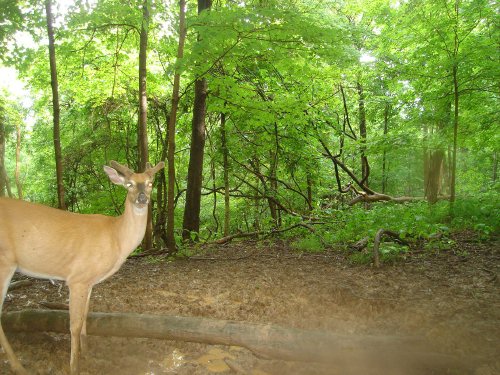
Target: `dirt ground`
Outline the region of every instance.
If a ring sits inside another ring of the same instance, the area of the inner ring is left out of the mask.
[[[454,236],[455,243],[451,249],[431,254],[416,252],[399,261],[376,269],[369,265],[357,265],[350,262],[346,252],[333,249],[321,254],[301,254],[282,244],[235,243],[206,249],[197,259],[169,261],[162,257],[129,259],[118,273],[93,289],[90,311],[164,314],[277,324],[282,326],[352,335],[417,335],[425,340],[429,353],[436,354],[416,364],[400,364],[395,371],[390,365],[395,356],[363,358],[346,364],[322,364],[263,359],[242,348],[160,340],[89,336],[89,350],[82,356],[81,374],[158,374],[201,375],[222,373],[231,374],[266,375],[282,374],[431,375],[451,374],[500,375],[500,253],[498,241],[478,242],[471,233]],[[69,372],[70,335],[47,333],[8,333],[9,340],[21,361],[30,372],[36,374],[65,374]],[[52,284],[46,280],[37,280],[30,286],[12,291],[4,305],[4,311],[40,308],[39,301],[68,303],[68,289],[61,283]],[[4,354],[0,354],[0,374],[10,374]],[[411,348],[401,347],[402,358],[412,357]],[[16,273],[14,280],[27,278]]]

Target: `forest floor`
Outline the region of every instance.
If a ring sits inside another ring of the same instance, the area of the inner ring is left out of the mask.
[[[418,368],[408,367],[397,374],[404,375],[458,374],[491,375],[500,374],[500,253],[499,241],[479,242],[471,232],[453,235],[453,244],[450,249],[430,254],[417,251],[403,259],[376,269],[368,265],[358,265],[351,263],[346,252],[332,249],[323,253],[301,254],[291,249],[285,244],[258,244],[247,242],[205,248],[201,259],[168,261],[164,258],[133,258],[128,260],[117,274],[95,287],[91,299],[90,311],[148,313],[225,319],[247,322],[273,323],[282,326],[352,335],[420,335],[428,344],[428,350],[449,361],[446,365],[432,357]],[[82,359],[81,374],[162,374],[199,375],[223,373],[256,375],[277,374],[327,374],[388,375],[385,358],[367,361],[360,357],[356,366],[342,366],[263,359],[242,348],[160,340],[89,336],[88,349]],[[8,333],[11,344],[24,365],[32,374],[65,374],[69,372],[70,335],[48,333]],[[68,289],[61,283],[53,284],[45,280],[36,280],[31,286],[12,291],[4,306],[4,311],[39,308],[38,302],[45,301],[68,303]],[[0,354],[0,374],[10,374],[4,354]],[[14,280],[26,278],[16,273]]]

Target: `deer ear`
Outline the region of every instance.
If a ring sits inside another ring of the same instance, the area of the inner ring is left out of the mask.
[[[113,183],[117,185],[124,185],[125,181],[125,178],[119,174],[116,170],[108,166],[105,166],[103,167],[105,172]]]

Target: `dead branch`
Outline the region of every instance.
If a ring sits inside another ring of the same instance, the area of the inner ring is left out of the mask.
[[[69,305],[67,304],[55,302],[45,301],[40,301],[38,304],[49,309],[56,310],[69,310]]]
[[[383,236],[388,236],[393,238],[397,241],[402,244],[408,245],[408,243],[400,237],[400,235],[396,232],[384,229],[379,229],[376,234],[374,241],[373,253],[374,259],[375,267],[378,268],[380,267],[379,252],[380,243]]]
[[[360,251],[367,247],[369,241],[369,237],[364,237],[355,243],[349,246],[353,251]]]
[[[32,280],[22,280],[14,282],[13,282],[9,285],[8,290],[9,291],[25,287],[30,286],[34,283],[33,282]]]
[[[402,203],[416,201],[420,201],[424,198],[412,197],[405,197],[407,196],[399,197],[393,197],[385,194],[377,193],[371,194],[367,194],[363,192],[356,192],[359,194],[349,202],[348,205],[351,206],[361,202],[371,203],[375,202],[384,201],[391,201],[397,203]]]
[[[309,230],[310,232],[315,233],[315,229],[313,228],[311,224],[304,222],[298,223],[285,228],[279,229],[275,229],[268,231],[239,232],[225,237],[223,237],[217,240],[213,241],[213,243],[220,244],[225,244],[233,240],[233,239],[242,238],[261,236],[266,236],[266,237],[285,232],[293,229],[299,227],[303,227]],[[316,222],[313,224],[321,224],[320,222]]]

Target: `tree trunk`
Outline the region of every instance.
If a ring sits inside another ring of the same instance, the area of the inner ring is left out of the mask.
[[[186,201],[183,220],[183,231],[182,235],[184,240],[192,239],[191,233],[197,234],[199,231],[202,178],[205,138],[206,137],[205,130],[206,101],[207,93],[207,83],[205,78],[198,78],[195,83],[194,103],[193,110],[192,129],[190,151],[190,157],[188,169],[187,187],[186,194]],[[211,0],[198,0],[198,13],[210,8],[211,4]]]
[[[453,68],[452,75],[453,73],[454,97],[454,114],[453,137],[452,162],[451,169],[450,194],[450,201],[452,205],[455,200],[456,190],[456,175],[457,153],[457,140],[458,136],[459,114],[459,103],[458,80],[458,69],[455,61]]]
[[[497,151],[494,151],[493,154],[493,165],[492,170],[493,168],[492,177],[492,181],[495,183],[497,180],[498,162],[498,155]]]
[[[270,157],[270,171],[269,175],[270,179],[269,183],[270,189],[265,193],[270,195],[271,197],[276,198],[278,193],[277,172],[278,166],[279,144],[279,140],[278,127],[276,121],[273,128],[274,144],[274,149],[271,149],[269,153]],[[270,210],[271,216],[276,227],[280,227],[280,217],[278,207],[274,199],[268,199]]]
[[[6,129],[3,117],[0,117],[0,197],[5,196],[6,192],[9,197],[12,197],[12,194],[8,177],[5,165],[6,135]]]
[[[387,150],[385,144],[384,146],[383,152],[382,171],[382,193],[385,194],[387,189]],[[388,122],[389,118],[390,106],[388,102],[386,102],[384,110],[384,127],[383,132],[385,141],[387,140],[388,128]]]
[[[369,170],[367,158],[366,153],[366,141],[367,135],[366,120],[365,99],[363,87],[361,83],[357,81],[357,88],[359,97],[358,101],[359,113],[359,128],[360,132],[361,152],[361,165],[362,177],[361,181],[363,185],[369,186],[368,181],[369,174]]]
[[[336,367],[353,370],[361,359],[364,364],[383,366],[391,373],[408,373],[404,370],[429,367],[429,362],[439,361],[449,366],[456,358],[436,354],[428,348],[423,340],[414,336],[358,335],[344,335],[318,330],[311,331],[293,328],[285,328],[277,325],[242,322],[193,317],[182,317],[127,313],[90,313],[87,318],[87,334],[99,336],[138,337],[203,343],[217,345],[240,346],[248,349],[260,357],[282,360],[308,362],[324,362]],[[47,310],[26,310],[19,312],[9,312],[2,315],[2,325],[7,332],[27,332],[48,331],[62,333],[69,333],[69,311]],[[397,366],[407,365],[404,369]]]
[[[307,194],[307,208],[309,212],[312,212],[314,208],[313,207],[313,180],[310,172],[309,169],[306,173]]]
[[[147,59],[148,37],[149,13],[148,0],[144,0],[142,8],[142,16],[143,14],[140,38],[139,61],[139,108],[138,131],[138,144],[140,164],[139,168],[141,172],[146,170],[146,165],[149,160],[147,125]],[[152,204],[150,204],[148,208],[148,215],[146,229],[143,244],[144,250],[148,250],[153,247],[152,234]]]
[[[437,202],[439,194],[441,190],[441,183],[442,177],[444,156],[445,152],[441,149],[429,151],[427,158],[427,175],[425,179],[427,184],[425,188],[425,195],[429,203],[433,204]]]
[[[18,198],[22,200],[23,198],[23,194],[22,185],[20,177],[20,161],[21,139],[22,141],[21,133],[21,129],[19,124],[17,124],[16,127],[16,158],[15,177],[15,181],[17,189],[18,194]]]
[[[221,113],[221,144],[223,156],[223,168],[224,190],[224,229],[223,227],[224,236],[228,236],[230,231],[230,196],[229,175],[228,148],[227,144],[226,123],[226,117],[224,113]]]
[[[175,132],[179,99],[180,76],[180,72],[176,71],[174,75],[174,82],[172,95],[171,110],[168,125],[168,149],[167,153],[168,173],[167,204],[167,247],[170,253],[176,252],[176,244],[174,231],[175,197]],[[179,0],[179,40],[177,54],[177,64],[183,58],[183,54],[186,34],[185,9],[186,5],[184,0]]]
[[[55,49],[55,45],[53,23],[54,19],[51,7],[51,0],[46,0],[45,5],[46,11],[47,27],[49,47],[49,56],[53,105],[53,138],[55,154],[56,173],[58,200],[58,207],[61,209],[66,210],[65,197],[65,193],[63,181],[63,168],[60,135],[60,111],[58,85],[56,60]]]

